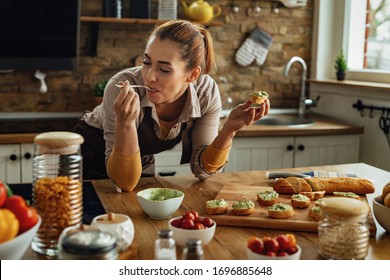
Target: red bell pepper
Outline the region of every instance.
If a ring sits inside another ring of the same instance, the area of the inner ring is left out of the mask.
[[[35,208],[28,206],[24,198],[18,195],[14,195],[7,198],[3,206],[3,208],[5,208],[11,210],[19,221],[20,225],[19,230],[19,234],[20,234],[28,230],[34,226],[38,221],[38,216],[36,211]]]

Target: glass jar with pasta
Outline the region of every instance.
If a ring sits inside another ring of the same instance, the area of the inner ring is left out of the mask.
[[[37,135],[34,140],[35,148],[35,153],[33,161],[33,205],[42,219],[42,223],[37,233],[32,242],[32,248],[35,252],[52,257],[56,257],[58,253],[58,239],[63,230],[68,227],[81,224],[83,215],[82,186],[82,158],[80,150],[80,146],[84,140],[82,136],[76,133],[59,131],[57,132],[48,132]]]

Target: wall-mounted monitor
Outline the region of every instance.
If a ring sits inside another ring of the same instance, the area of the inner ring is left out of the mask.
[[[0,70],[6,70],[10,69],[19,70],[35,69],[48,70],[76,70],[78,66],[80,15],[80,0],[0,0]]]

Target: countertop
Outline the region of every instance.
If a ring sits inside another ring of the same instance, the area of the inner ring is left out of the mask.
[[[205,214],[205,201],[213,199],[225,185],[234,185],[243,187],[258,186],[272,186],[273,181],[266,178],[266,170],[230,173],[219,173],[203,183],[192,176],[184,176],[141,178],[134,191],[130,192],[119,193],[115,190],[115,186],[111,180],[93,180],[92,183],[106,212],[120,213],[129,215],[134,223],[135,233],[135,238],[132,246],[138,249],[133,259],[150,260],[154,258],[154,243],[158,230],[167,228],[168,219],[162,220],[150,219],[143,211],[137,201],[137,192],[150,187],[167,187],[182,190],[186,194],[183,203],[173,216],[179,216],[190,210],[197,210],[201,216]],[[264,228],[254,228],[243,226],[228,226],[218,225],[213,239],[204,249],[204,259],[229,260],[246,260],[246,244],[249,237],[253,235],[260,237],[266,235],[273,236],[285,232],[293,233],[302,249],[301,260],[308,260],[322,259],[318,252],[318,234],[313,232],[286,230],[279,230]],[[354,174],[372,181],[375,187],[375,193],[367,195],[368,201],[372,208],[372,201],[374,197],[380,194],[384,186],[390,179],[390,173],[363,163],[349,164],[298,168],[284,169],[286,171],[306,172],[315,170],[330,171],[347,174]],[[390,237],[379,224],[376,224],[376,234],[370,238],[367,260],[377,259],[386,260],[390,259]],[[24,259],[36,259],[30,248],[25,254]],[[177,247],[178,260],[181,255],[181,248]],[[283,171],[278,169],[273,171]]]
[[[259,125],[253,124],[236,133],[236,137],[262,137],[285,136],[315,136],[334,135],[357,134],[361,134],[364,132],[364,128],[360,126],[356,126],[342,121],[325,116],[316,114],[308,114],[307,117],[315,121],[314,123],[302,125],[287,126],[283,125]],[[0,133],[0,144],[29,143],[33,143],[33,139],[39,132],[30,132],[24,133],[15,128],[15,129],[11,131],[16,133]],[[71,128],[77,121],[81,113],[75,113],[76,115],[72,114],[72,118],[65,118],[65,115],[61,118],[51,121],[53,122],[52,127],[59,123],[66,125]],[[12,125],[18,128],[24,123],[19,118],[18,122],[13,122]],[[282,111],[281,115],[291,115],[290,110]],[[43,119],[31,120],[42,125]],[[227,118],[221,118],[221,128],[226,119]],[[1,120],[3,126],[5,120]],[[69,122],[68,126],[65,122]]]

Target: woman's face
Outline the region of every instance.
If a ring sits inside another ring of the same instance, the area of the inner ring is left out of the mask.
[[[179,45],[171,40],[161,40],[153,36],[149,41],[146,47],[143,59],[142,73],[145,84],[153,90],[147,90],[147,95],[150,101],[156,105],[173,103],[176,100],[184,93],[187,88],[189,83],[193,81],[191,71],[185,71],[186,63],[180,59],[179,51]]]

